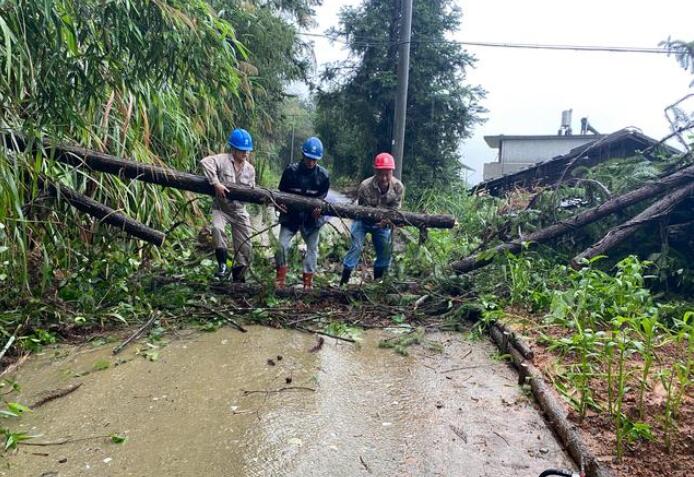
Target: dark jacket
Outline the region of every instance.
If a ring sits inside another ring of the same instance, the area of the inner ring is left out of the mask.
[[[279,191],[284,192],[291,193],[313,198],[320,198],[324,199],[327,195],[330,185],[330,181],[328,171],[324,168],[318,165],[311,169],[306,168],[302,162],[290,164],[284,171],[281,178],[279,186]],[[279,220],[281,224],[286,226],[295,231],[303,226],[306,230],[322,226],[324,222],[322,217],[317,220],[312,218],[310,211],[299,211],[290,209],[287,213],[281,213]]]

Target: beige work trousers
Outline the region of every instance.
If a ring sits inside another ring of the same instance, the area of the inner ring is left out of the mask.
[[[228,248],[227,243],[226,229],[227,225],[231,225],[232,230],[233,250],[233,266],[250,266],[252,258],[252,248],[250,240],[251,228],[250,217],[245,208],[221,210],[217,208],[212,208],[212,235],[215,248]]]

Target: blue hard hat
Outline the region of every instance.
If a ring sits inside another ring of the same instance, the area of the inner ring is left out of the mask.
[[[244,129],[238,128],[233,130],[229,136],[227,143],[231,147],[238,150],[243,151],[253,151],[253,141],[251,135]]]
[[[309,137],[304,143],[302,149],[303,155],[311,159],[318,160],[322,159],[323,153],[323,145],[321,141],[316,137]]]

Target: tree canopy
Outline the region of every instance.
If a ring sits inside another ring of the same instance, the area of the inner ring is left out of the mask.
[[[344,8],[340,13],[340,26],[330,32],[347,43],[351,53],[349,60],[328,66],[322,74],[323,84],[317,95],[317,130],[326,144],[326,150],[335,174],[358,178],[370,174],[372,157],[378,152],[391,150],[395,98],[400,1],[366,0],[361,6]],[[459,177],[460,166],[458,149],[461,141],[470,136],[474,126],[481,121],[484,110],[479,104],[485,93],[481,87],[466,84],[466,71],[474,65],[475,59],[458,44],[448,41],[451,33],[459,31],[463,12],[450,0],[414,0],[413,11],[409,92],[407,112],[403,178],[411,188],[436,187],[449,184]]]

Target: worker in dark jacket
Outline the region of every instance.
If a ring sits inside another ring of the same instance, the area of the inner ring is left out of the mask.
[[[321,215],[321,209],[316,207],[313,211],[293,210],[285,210],[281,212],[279,221],[281,225],[279,237],[279,247],[276,253],[276,288],[284,288],[288,269],[287,262],[291,241],[296,233],[300,232],[306,244],[307,250],[304,262],[303,284],[305,290],[311,289],[314,275],[317,267],[319,232],[325,220]],[[323,146],[320,140],[314,136],[306,140],[302,148],[303,157],[302,161],[289,165],[283,172],[279,186],[279,191],[315,198],[324,199],[327,195],[330,185],[329,175],[326,169],[316,163],[323,157]]]
[[[385,221],[378,222],[363,220],[354,220],[351,230],[352,245],[344,259],[341,281],[341,285],[347,284],[353,270],[358,264],[363,249],[366,233],[371,234],[376,252],[376,258],[373,271],[375,281],[382,278],[390,267],[392,250],[391,229],[390,225]],[[374,160],[374,175],[361,183],[358,192],[358,205],[365,206],[392,209],[397,209],[401,207],[405,189],[402,183],[392,175],[396,165],[393,156],[388,153],[379,153]]]

